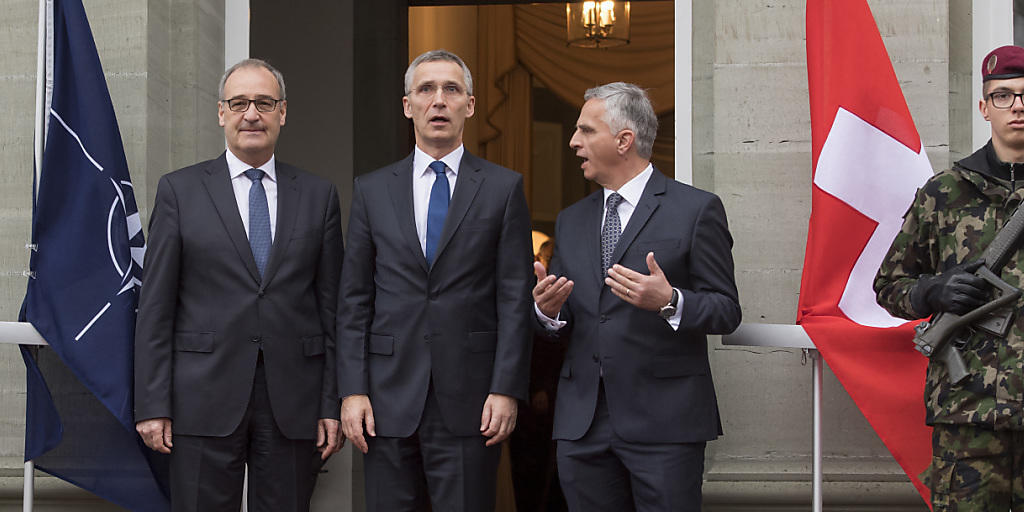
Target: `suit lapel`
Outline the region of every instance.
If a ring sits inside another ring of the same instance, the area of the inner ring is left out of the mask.
[[[270,282],[283,261],[291,239],[297,216],[297,208],[301,198],[301,192],[298,186],[297,175],[287,164],[277,162],[276,166],[277,190],[277,219],[274,238],[270,256],[262,282],[262,288],[266,287]]]
[[[463,155],[457,180],[435,256],[434,262],[437,262],[463,219],[466,215],[471,204],[484,179],[480,174],[481,162],[467,151]]]
[[[389,192],[394,208],[396,220],[406,244],[416,260],[424,271],[428,271],[426,260],[421,247],[416,229],[416,222],[413,207],[414,203],[413,192],[413,153],[396,165],[389,183]]]
[[[659,207],[660,201],[657,196],[664,193],[667,178],[655,168],[653,173],[649,179],[639,202],[636,206],[617,244],[611,260],[613,264],[619,262],[630,245],[647,222],[655,210]]]
[[[599,286],[603,286],[603,281],[605,273],[602,267],[601,250],[601,234],[603,214],[603,189],[596,192],[589,197],[590,204],[585,213],[585,223],[583,237],[584,259],[590,261],[593,274],[599,282]]]
[[[240,258],[255,281],[260,282],[260,277],[258,271],[238,209],[225,157],[223,153],[220,158],[214,160],[212,164],[206,168],[206,175],[203,181],[208,193],[219,216]]]

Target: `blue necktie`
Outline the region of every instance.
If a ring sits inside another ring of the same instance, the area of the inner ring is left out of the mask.
[[[436,173],[435,181],[431,189],[428,205],[425,254],[428,265],[432,265],[443,228],[448,209],[450,198],[450,188],[446,173],[446,165],[440,161],[434,161],[428,167]]]
[[[244,173],[252,182],[249,192],[249,241],[254,258],[261,277],[263,276],[269,256],[272,243],[268,202],[265,189],[262,184],[262,179],[265,171],[253,168],[248,170]]]

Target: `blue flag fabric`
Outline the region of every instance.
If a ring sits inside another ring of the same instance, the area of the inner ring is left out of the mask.
[[[45,147],[33,214],[32,236],[36,249],[29,262],[34,275],[29,281],[23,312],[24,320],[32,323],[50,345],[38,350],[22,348],[27,370],[26,460],[34,460],[37,467],[133,511],[167,511],[166,460],[144,446],[135,431],[133,415],[133,343],[138,289],[145,246],[135,197],[114,112],[88,21],[81,0],[52,0],[52,82],[52,95],[49,99]]]

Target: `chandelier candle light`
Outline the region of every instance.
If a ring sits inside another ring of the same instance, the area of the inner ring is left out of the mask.
[[[586,48],[607,48],[625,45],[629,43],[630,35],[630,2],[605,0],[579,2],[566,4],[567,27],[567,45]]]

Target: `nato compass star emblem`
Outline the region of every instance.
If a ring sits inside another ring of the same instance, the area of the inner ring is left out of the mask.
[[[113,190],[113,195],[106,222],[106,241],[112,269],[120,276],[120,287],[114,297],[132,291],[141,286],[141,276],[146,247],[142,230],[142,224],[134,194],[134,188],[131,182],[127,180],[117,181],[112,178],[110,180]],[[109,300],[92,319],[75,337],[75,341],[79,341],[93,325],[112,306]],[[116,240],[127,239],[130,250],[128,258],[119,257],[116,247]],[[119,221],[124,218],[124,225]]]

